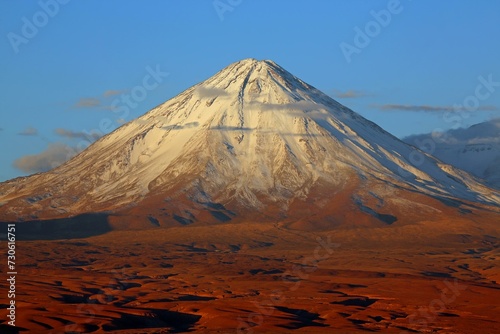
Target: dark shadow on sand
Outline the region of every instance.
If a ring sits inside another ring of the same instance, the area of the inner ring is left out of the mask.
[[[19,222],[15,222],[15,234],[16,240],[49,240],[70,239],[85,238],[100,235],[108,232],[112,230],[108,222],[108,215],[101,213],[90,213],[68,218],[53,219],[47,220],[36,220]],[[2,234],[7,234],[7,224],[14,222],[0,222],[0,230]]]

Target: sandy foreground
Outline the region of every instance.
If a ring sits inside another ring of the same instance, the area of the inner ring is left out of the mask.
[[[500,276],[497,223],[493,217],[484,217],[484,224],[467,221],[433,221],[398,227],[354,228],[315,232],[292,229],[283,224],[245,223],[127,231],[113,231],[97,236],[78,239],[17,241],[16,329],[7,325],[6,279],[1,280],[2,299],[0,332],[15,333],[17,329],[32,333],[179,333],[188,332],[211,333],[359,333],[371,332],[392,333],[500,333]],[[6,267],[2,266],[2,276],[7,276]]]

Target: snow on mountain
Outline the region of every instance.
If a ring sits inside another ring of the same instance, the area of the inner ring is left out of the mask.
[[[500,189],[500,117],[492,120],[473,125],[468,128],[463,128],[450,130],[444,133],[434,134],[430,133],[410,136],[403,139],[407,143],[418,146],[417,143],[428,142],[433,142],[431,154],[444,162],[466,171],[484,180],[488,186]]]
[[[414,202],[414,194],[431,198],[448,198],[497,205],[500,201],[499,194],[481,184],[469,174],[445,164],[422,152],[422,162],[414,167],[408,160],[415,148],[402,142],[382,129],[291,74],[270,60],[245,59],[230,65],[205,81],[194,86],[100,139],[73,159],[49,172],[11,180],[0,184],[0,220],[24,220],[67,216],[87,212],[115,212],[146,204],[155,210],[166,202],[182,198],[192,203],[208,203],[212,206],[264,212],[270,207],[278,208],[270,215],[315,203],[318,209],[325,198],[339,201],[344,194],[358,209],[373,214],[374,209],[365,204],[375,200],[381,208],[390,197],[393,204],[408,198],[405,205]]]

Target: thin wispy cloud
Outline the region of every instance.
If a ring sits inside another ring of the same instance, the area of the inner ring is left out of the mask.
[[[105,97],[109,97],[119,95],[127,91],[125,90],[108,90],[103,93],[104,98]]]
[[[54,133],[62,137],[64,137],[70,139],[82,139],[90,141],[94,141],[98,139],[102,136],[102,134],[95,132],[89,133],[91,132],[76,132],[71,130],[60,128],[54,129]]]
[[[255,130],[255,128],[243,127],[233,126],[217,125],[219,126],[210,127],[209,130],[222,131],[250,131]],[[263,132],[265,131],[260,131]]]
[[[38,131],[37,129],[32,127],[29,127],[18,133],[19,135],[28,136],[34,136],[38,135]]]
[[[162,129],[167,130],[176,130],[192,128],[199,126],[199,123],[197,122],[192,122],[181,125],[171,125],[162,127]]]
[[[199,86],[195,90],[199,97],[204,98],[211,98],[228,95],[228,93],[224,90],[220,88],[215,88]]]
[[[333,95],[337,98],[359,98],[367,96],[367,94],[363,92],[355,90],[348,90],[343,92],[334,90]]]
[[[101,106],[101,102],[99,99],[95,98],[81,98],[80,100],[75,103],[74,108],[97,108]]]
[[[105,105],[102,103],[106,100],[115,96],[120,95],[126,92],[126,90],[105,90],[101,96],[95,97],[83,97],[78,100],[72,107],[76,109],[92,108],[96,108],[108,110],[113,110],[112,106]]]
[[[395,104],[384,104],[382,105],[372,105],[377,109],[385,111],[400,111],[423,112],[439,112],[476,111],[496,111],[500,110],[497,106],[480,106],[476,108],[472,109],[468,109],[463,106],[448,106],[426,105],[417,105]]]
[[[27,155],[15,160],[13,163],[14,167],[26,173],[35,173],[48,171],[60,165],[71,158],[79,152],[76,149],[67,145],[60,143],[53,144],[50,144],[47,149],[38,154],[31,155]]]
[[[267,103],[255,102],[249,103],[254,107],[259,109],[263,111],[273,111],[292,110],[309,111],[324,107],[321,105],[311,101],[302,100],[295,102],[281,104],[275,103]]]

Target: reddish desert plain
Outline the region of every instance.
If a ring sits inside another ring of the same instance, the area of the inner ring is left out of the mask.
[[[6,240],[7,224],[16,221],[15,298],[8,297],[11,286],[5,257],[2,269],[0,312],[0,332],[59,333],[367,333],[500,333],[500,272],[498,264],[500,194],[467,173],[442,162],[400,140],[271,61],[248,58],[234,63],[207,79],[104,136],[69,161],[49,171],[0,183],[0,240]],[[8,305],[15,300],[15,328],[8,325]]]
[[[45,236],[47,240],[17,240],[16,313],[16,327],[7,326],[7,303],[1,306],[1,333],[185,333],[367,333],[500,333],[500,287],[498,213],[487,210],[478,210],[452,219],[444,217],[408,224],[361,226],[351,225],[328,230],[298,224],[245,222],[171,227],[154,227],[123,230],[115,229],[97,235],[72,238],[52,232]],[[0,285],[5,302],[8,286],[4,278]],[[2,275],[6,277],[6,268],[2,265]]]

